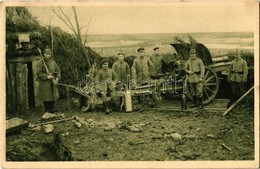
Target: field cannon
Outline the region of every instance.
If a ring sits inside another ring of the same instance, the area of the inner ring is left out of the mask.
[[[197,56],[201,58],[205,66],[204,84],[203,93],[203,104],[207,104],[211,102],[217,95],[219,90],[219,83],[220,83],[219,79],[222,78],[227,75],[228,71],[229,68],[231,63],[228,56],[226,55],[216,56],[212,57],[207,47],[200,43],[195,44],[195,48],[197,52]],[[189,91],[189,87],[187,79],[185,77],[185,73],[180,73],[183,72],[185,67],[184,65],[187,60],[188,60],[189,56],[189,52],[191,48],[190,44],[179,43],[175,43],[170,46],[174,47],[177,53],[178,58],[181,60],[180,65],[181,63],[180,68],[177,73],[181,76],[182,76],[182,79],[185,79],[184,86],[186,92],[189,99],[193,101]],[[180,89],[183,87],[179,86],[181,87],[176,87]]]

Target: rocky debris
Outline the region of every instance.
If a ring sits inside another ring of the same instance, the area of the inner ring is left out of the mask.
[[[55,114],[49,113],[47,112],[43,114],[42,119],[45,120],[57,118],[57,115]]]
[[[196,136],[194,135],[186,135],[182,137],[185,138],[193,140],[196,139]]]
[[[152,134],[151,137],[151,139],[162,139],[163,137],[163,135],[161,134]]]
[[[207,138],[211,138],[214,139],[215,137],[215,135],[213,134],[207,134],[206,136]]]
[[[201,154],[194,152],[187,151],[189,152],[185,152],[182,154],[182,158],[184,158],[184,160],[194,160],[200,156]]]
[[[80,142],[79,138],[78,140],[77,138],[74,142],[75,144],[79,144]]]
[[[174,140],[181,140],[182,138],[182,136],[178,133],[172,133],[174,134],[170,134],[170,137]]]
[[[141,126],[137,125],[132,125],[134,126],[126,126],[126,129],[133,132],[141,132],[142,130]]]
[[[33,127],[32,130],[35,131],[40,131],[42,127],[40,126],[35,126],[37,127]]]
[[[112,128],[108,126],[109,127],[104,127],[104,131],[107,132],[108,131],[112,131],[113,128]]]
[[[42,131],[47,134],[48,133],[49,133],[53,132],[54,128],[52,124],[46,124],[48,125],[43,125],[42,127]]]
[[[71,133],[67,132],[65,133],[63,133],[62,136],[65,137],[63,136],[67,136]]]
[[[65,119],[66,117],[64,113],[60,113],[56,115],[59,119]]]
[[[75,120],[74,124],[76,128],[81,128],[82,126],[82,124],[80,122],[76,121]]]

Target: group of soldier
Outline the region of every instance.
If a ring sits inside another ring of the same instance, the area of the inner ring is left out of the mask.
[[[108,60],[104,59],[101,63],[100,71],[96,69],[96,63],[93,63],[91,68],[88,71],[88,77],[96,82],[100,83],[100,93],[105,109],[106,114],[111,113],[108,97],[113,98],[115,93],[115,84],[121,83],[125,88],[125,84],[129,84],[130,76],[132,81],[139,85],[145,85],[152,79],[159,79],[162,72],[162,64],[163,56],[160,54],[159,47],[154,47],[154,53],[150,57],[145,54],[145,49],[141,47],[137,49],[138,55],[134,60],[131,68],[124,60],[125,54],[121,52],[118,55],[118,60],[113,63],[112,68],[109,68],[108,64]],[[42,98],[46,113],[47,112],[53,113],[55,110],[54,102],[60,97],[55,83],[60,79],[60,70],[58,66],[51,56],[51,49],[45,49],[42,62],[38,63],[37,78],[39,82],[39,96]],[[190,58],[186,61],[185,68],[186,75],[189,83],[190,93],[193,99],[194,104],[200,109],[202,109],[203,93],[203,88],[205,68],[203,61],[197,56],[196,48],[191,48],[189,52]],[[247,80],[248,69],[246,61],[242,59],[239,52],[237,52],[234,61],[232,61],[229,71],[228,80],[231,84],[232,88],[232,94],[228,106],[232,105],[245,91],[244,84]]]

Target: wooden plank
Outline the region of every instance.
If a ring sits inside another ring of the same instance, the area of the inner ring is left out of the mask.
[[[11,113],[14,114],[16,113],[16,90],[15,85],[16,87],[15,71],[15,64],[9,64],[9,74],[10,80],[11,84],[10,82],[11,88],[10,87],[11,91]]]
[[[11,103],[11,97],[12,99],[11,90],[11,84],[10,77],[9,73],[8,68],[6,68],[6,86],[7,84],[6,88],[7,94],[6,98],[6,102],[7,108],[6,106],[6,111],[7,115],[9,113],[11,113],[12,106]],[[8,67],[10,65],[6,66]]]
[[[34,94],[35,106],[36,108],[43,107],[43,104],[38,94],[39,92],[38,93],[39,89],[39,82],[37,80],[37,66],[39,62],[38,60],[34,60],[33,62],[32,60],[32,66],[33,82]]]
[[[8,134],[13,132],[18,131],[29,126],[29,125],[28,121],[24,120],[20,118],[14,117],[16,118],[12,118],[8,120],[6,120],[6,133]]]
[[[28,87],[28,73],[27,66],[26,64],[18,63],[16,65],[16,88],[17,98],[17,102],[16,107],[17,105],[17,110],[19,113],[26,114],[29,106],[28,103],[28,91],[27,93]]]

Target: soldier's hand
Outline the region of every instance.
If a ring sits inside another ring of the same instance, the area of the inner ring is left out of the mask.
[[[187,73],[191,75],[192,74],[194,73],[191,71],[187,71]]]
[[[48,75],[47,78],[48,79],[53,79],[53,76],[52,75]]]

